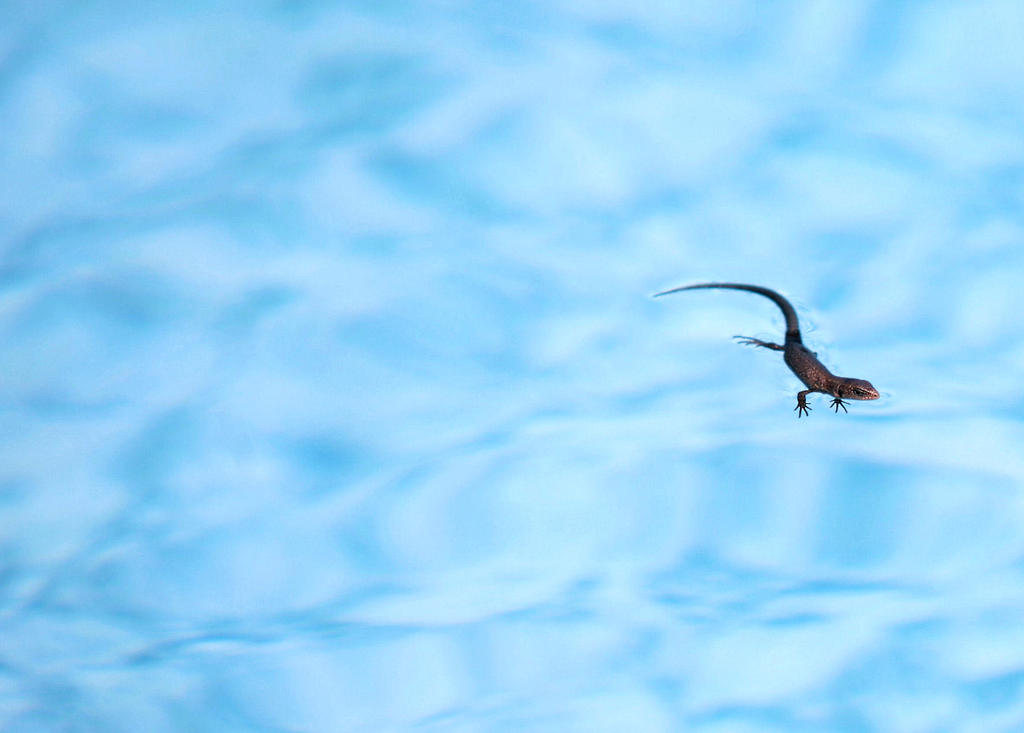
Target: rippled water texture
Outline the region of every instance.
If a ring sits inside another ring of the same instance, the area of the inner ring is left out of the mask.
[[[881,731],[885,733],[1024,730],[1024,61],[1020,2],[437,2],[0,2],[0,6],[0,727],[6,731]],[[750,293],[699,291],[653,300],[651,292],[708,278],[766,284],[794,299],[810,345],[836,373],[871,380],[884,395],[835,416],[819,394],[807,419],[793,413],[798,383],[775,352],[735,345],[732,334],[778,340],[783,319],[771,303]]]

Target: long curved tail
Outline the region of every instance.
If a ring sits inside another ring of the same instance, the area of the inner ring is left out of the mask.
[[[786,323],[786,340],[802,343],[796,311],[789,301],[778,293],[770,289],[754,285],[731,283],[703,283],[679,287],[658,293],[654,297],[661,296],[687,290],[702,289],[728,289],[748,291],[765,296],[779,306],[784,315]]]

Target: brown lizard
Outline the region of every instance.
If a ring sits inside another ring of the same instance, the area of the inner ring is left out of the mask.
[[[786,323],[785,341],[782,345],[747,337],[737,337],[743,344],[763,347],[783,352],[785,362],[793,372],[808,388],[798,393],[796,410],[799,417],[807,414],[811,408],[806,404],[806,396],[811,393],[818,392],[834,396],[831,405],[837,414],[841,406],[848,413],[844,399],[863,400],[873,400],[879,398],[879,393],[870,382],[860,379],[835,376],[817,359],[816,355],[803,345],[795,310],[788,300],[773,290],[759,286],[733,283],[702,283],[675,288],[656,294],[655,297],[687,290],[702,289],[728,289],[749,291],[769,298],[782,310]]]

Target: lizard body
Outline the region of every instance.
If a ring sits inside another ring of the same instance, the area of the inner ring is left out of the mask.
[[[807,394],[818,392],[833,396],[831,405],[837,413],[841,406],[847,412],[845,399],[862,400],[873,400],[879,398],[879,393],[870,382],[860,379],[841,377],[832,374],[802,342],[796,311],[788,300],[773,290],[759,286],[733,283],[701,283],[675,288],[656,294],[655,297],[688,290],[703,289],[731,289],[752,292],[769,298],[782,310],[786,324],[785,338],[782,345],[747,337],[738,337],[742,343],[782,351],[785,363],[808,389],[798,392],[796,409],[799,418],[809,413],[806,401]]]

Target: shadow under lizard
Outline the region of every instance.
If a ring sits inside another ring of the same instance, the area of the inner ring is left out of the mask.
[[[730,289],[747,291],[765,296],[779,306],[785,316],[786,328],[784,344],[778,344],[747,337],[735,337],[743,344],[763,347],[782,352],[786,364],[808,389],[798,392],[796,409],[799,418],[807,414],[811,408],[806,404],[806,396],[814,391],[833,396],[831,405],[837,414],[840,407],[848,413],[844,399],[863,400],[873,400],[879,398],[879,393],[870,382],[860,379],[835,376],[816,358],[816,354],[803,345],[796,313],[790,302],[777,292],[760,286],[732,283],[703,283],[679,287],[657,293],[656,297],[688,290],[703,289]]]

